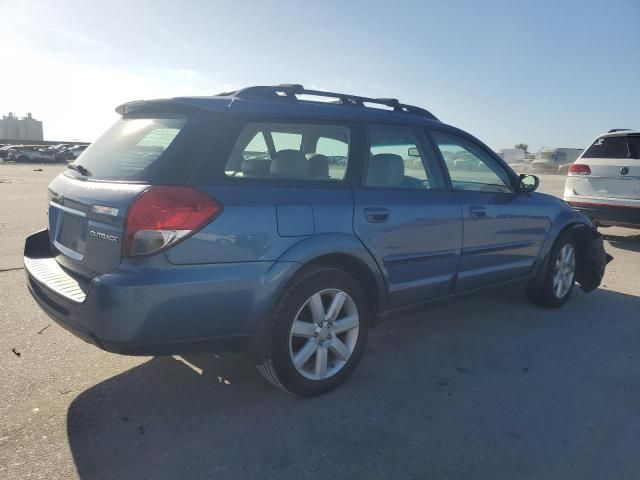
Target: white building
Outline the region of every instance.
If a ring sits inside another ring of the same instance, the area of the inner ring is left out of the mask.
[[[0,139],[9,140],[32,141],[43,141],[43,125],[41,121],[35,120],[29,112],[26,117],[19,118],[11,112],[7,115],[3,115],[0,121]]]

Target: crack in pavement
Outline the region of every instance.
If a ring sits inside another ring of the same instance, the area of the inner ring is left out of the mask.
[[[13,271],[23,270],[25,268],[23,267],[14,267],[10,268],[0,268],[0,273],[8,272]]]

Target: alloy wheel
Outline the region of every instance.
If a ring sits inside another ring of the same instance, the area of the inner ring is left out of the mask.
[[[291,328],[289,346],[291,360],[298,373],[310,380],[325,380],[337,374],[345,365],[351,356],[357,344],[360,323],[357,306],[352,298],[344,291],[337,289],[325,289],[311,295],[305,302],[296,315]]]
[[[575,251],[574,246],[568,243],[563,246],[560,251],[554,267],[553,282],[553,291],[555,296],[560,299],[564,297],[568,293],[572,286],[575,272]]]

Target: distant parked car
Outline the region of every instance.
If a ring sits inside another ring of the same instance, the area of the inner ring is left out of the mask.
[[[80,154],[84,152],[89,145],[76,145],[66,149],[58,155],[60,161],[73,161],[78,158]]]
[[[6,145],[2,147],[0,147],[0,158],[5,159],[13,158],[12,157],[12,150],[16,148],[17,148],[17,146],[11,145]]]
[[[534,159],[528,167],[528,172],[535,174],[565,174],[569,165],[575,161],[583,151],[582,149],[572,148],[552,148],[544,147],[537,152]]]
[[[53,163],[57,161],[57,156],[55,152],[46,151],[46,147],[34,146],[21,146],[12,149],[12,157],[18,162],[44,162]]]
[[[628,131],[615,130],[599,136],[587,150],[570,166],[565,185],[564,200],[599,224],[606,226],[616,225],[640,228],[640,131]]]
[[[73,146],[69,144],[57,144],[57,145],[50,147],[59,153],[61,153],[65,151],[67,149]]]

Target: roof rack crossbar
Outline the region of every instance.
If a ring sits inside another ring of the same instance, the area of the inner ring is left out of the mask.
[[[429,111],[420,107],[400,103],[399,100],[392,98],[373,98],[334,92],[306,89],[301,84],[280,84],[282,85],[264,86],[255,86],[249,87],[233,92],[227,92],[221,95],[243,98],[253,97],[274,98],[282,97],[297,101],[297,95],[306,95],[333,98],[337,99],[341,104],[365,107],[365,103],[383,105],[391,108],[395,111],[425,116],[436,121],[438,119]]]

